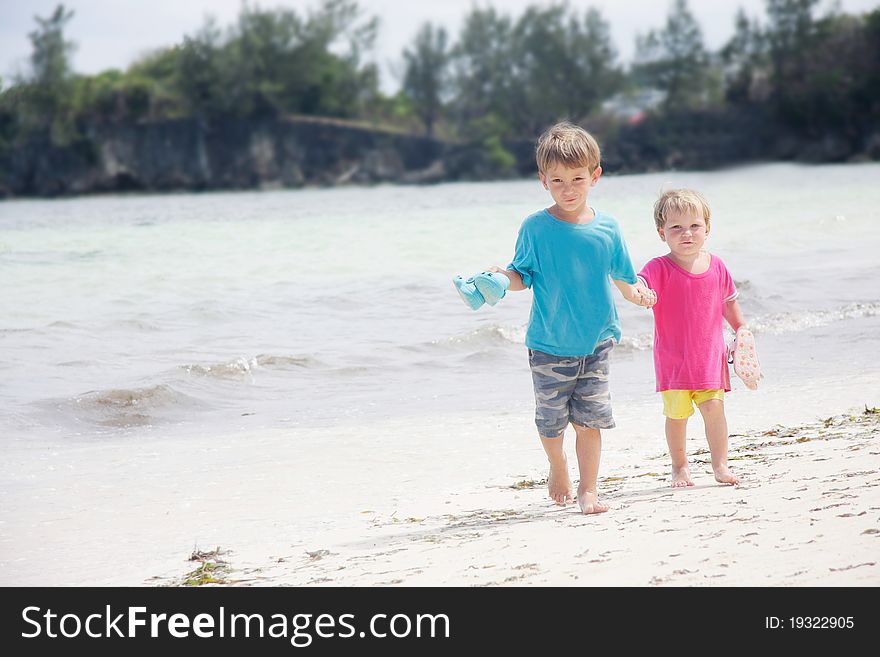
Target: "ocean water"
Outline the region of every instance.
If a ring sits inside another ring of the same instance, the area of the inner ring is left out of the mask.
[[[496,307],[470,311],[453,291],[452,276],[508,263],[521,220],[552,201],[536,180],[509,182],[150,196],[109,196],[56,200],[13,200],[0,203],[0,445],[126,440],[148,433],[172,440],[199,433],[333,426],[348,423],[527,409],[533,402],[523,340],[532,292],[511,293]],[[724,259],[737,282],[742,306],[756,333],[769,384],[796,386],[877,374],[880,349],[880,164],[809,166],[775,164],[707,173],[674,172],[601,178],[590,204],[618,216],[636,268],[665,249],[652,226],[652,201],[663,186],[693,186],[705,192],[714,212],[708,248]],[[650,312],[618,300],[624,336],[614,353],[613,395],[622,412],[654,404]],[[876,389],[852,404],[876,400]]]

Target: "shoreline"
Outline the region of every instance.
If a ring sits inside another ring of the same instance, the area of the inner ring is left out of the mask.
[[[737,487],[715,484],[704,439],[695,430],[688,449],[696,487],[672,490],[668,457],[654,420],[638,426],[632,416],[621,423],[636,433],[621,434],[603,454],[599,485],[608,513],[583,517],[574,506],[556,507],[547,495],[545,457],[527,430],[528,409],[489,416],[435,418],[414,435],[409,419],[343,426],[298,435],[285,430],[266,432],[206,433],[173,440],[159,434],[139,440],[71,445],[21,443],[5,458],[2,497],[8,502],[0,522],[0,580],[7,586],[122,587],[233,586],[877,586],[880,582],[876,545],[880,537],[880,410],[874,394],[856,409],[833,397],[815,398],[801,390],[801,408],[766,408],[760,391],[751,397],[752,421],[730,436],[730,465],[742,481]]]
[[[179,577],[153,578],[147,585],[180,586],[198,570],[216,573],[213,579],[190,581],[189,585],[230,586],[875,586],[880,584],[880,408],[867,408],[859,414],[845,414],[795,426],[778,426],[731,435],[730,463],[742,482],[734,487],[714,483],[706,449],[689,453],[696,485],[686,489],[671,489],[665,453],[615,471],[615,476],[599,477],[603,500],[611,506],[609,512],[592,516],[579,515],[576,505],[563,508],[551,504],[542,480],[520,480],[463,495],[447,513],[366,515],[364,532],[351,531],[260,562],[254,555],[238,554],[233,546],[217,546],[217,551],[193,556],[193,571]]]

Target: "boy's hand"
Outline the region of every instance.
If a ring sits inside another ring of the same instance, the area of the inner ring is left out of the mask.
[[[648,288],[646,284],[642,279],[638,279],[635,284],[631,284],[623,280],[612,279],[613,283],[617,286],[624,298],[634,304],[646,308],[650,308],[655,304],[657,299],[656,294],[652,289]]]
[[[501,273],[507,276],[510,281],[508,289],[510,291],[520,291],[526,289],[521,277],[518,272],[512,270],[508,270],[494,265],[487,268],[485,271]]]

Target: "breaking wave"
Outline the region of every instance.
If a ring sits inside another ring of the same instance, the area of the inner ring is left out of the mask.
[[[297,357],[261,354],[251,358],[239,357],[231,361],[207,365],[203,364],[192,364],[182,365],[178,368],[190,375],[231,380],[249,379],[257,369],[280,370],[291,370],[305,368],[313,368],[321,366],[320,362],[310,357]]]
[[[59,406],[59,410],[66,414],[70,414],[80,422],[110,428],[121,428],[147,426],[184,418],[191,411],[204,407],[204,403],[164,384],[154,386],[128,389],[118,388],[99,391],[91,391],[64,401]]]
[[[832,310],[778,313],[760,316],[749,322],[749,326],[757,333],[782,334],[798,332],[840,321],[869,317],[877,315],[880,303],[852,303]]]

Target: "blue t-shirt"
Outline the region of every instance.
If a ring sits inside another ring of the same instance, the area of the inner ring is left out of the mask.
[[[526,217],[520,229],[513,260],[507,267],[521,274],[524,285],[533,289],[533,299],[526,339],[529,348],[559,356],[584,356],[592,354],[599,343],[611,336],[619,342],[621,334],[618,316],[612,295],[610,278],[634,284],[637,280],[628,251],[616,219],[606,213],[596,212],[593,220],[585,224],[572,224],[556,218],[545,209]]]

